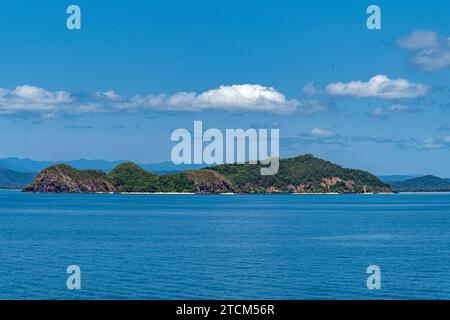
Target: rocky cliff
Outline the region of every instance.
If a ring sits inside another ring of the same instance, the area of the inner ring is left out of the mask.
[[[32,182],[32,183],[23,190],[25,192],[58,193],[86,193],[109,192],[117,192],[117,190],[104,173],[100,171],[90,170],[77,170],[67,165],[56,165],[47,168],[41,171]]]

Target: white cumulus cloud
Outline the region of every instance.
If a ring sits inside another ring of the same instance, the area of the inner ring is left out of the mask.
[[[259,112],[266,112],[284,114],[295,112],[301,103],[294,99],[288,99],[280,92],[271,87],[262,86],[257,84],[242,84],[238,85],[223,85],[218,88],[205,91],[201,93],[189,92],[180,92],[170,95],[165,94],[144,96],[135,96],[130,98],[126,101],[119,101],[111,99],[106,93],[98,93],[97,96],[103,98],[108,98],[112,103],[113,107],[121,109],[144,108],[150,108],[177,111],[191,111],[214,110],[238,111]],[[115,93],[114,97],[119,96]]]
[[[42,117],[53,117],[60,113],[64,114],[71,113],[90,113],[127,111],[132,112],[144,112],[150,110],[190,112],[198,112],[210,110],[253,112],[262,112],[286,115],[296,112],[303,115],[311,115],[330,111],[335,107],[331,104],[314,100],[310,101],[303,101],[295,99],[289,99],[283,94],[272,87],[263,86],[258,84],[236,84],[234,85],[223,85],[218,88],[198,93],[194,92],[177,92],[173,94],[127,95],[122,95],[113,90],[101,91],[85,94],[76,94],[63,91],[49,91],[38,87],[26,85],[17,87],[13,90],[0,88],[0,115],[7,115],[21,113],[38,113]]]
[[[368,97],[387,99],[396,99],[420,97],[426,95],[429,90],[429,86],[419,83],[412,83],[407,80],[401,79],[390,79],[385,75],[376,75],[367,82],[357,81],[353,81],[345,83],[343,82],[334,83],[327,85],[326,90],[329,95],[345,96]]]
[[[403,37],[397,40],[397,44],[401,47],[407,49],[420,49],[436,47],[440,45],[440,41],[436,32],[418,30],[405,37]]]
[[[241,85],[221,86],[217,89],[209,90],[197,95],[190,93],[182,96],[176,95],[171,97],[171,105],[183,107],[185,105],[189,105],[194,109],[216,109],[254,111],[261,111],[277,113],[291,113],[295,111],[300,103],[296,100],[288,100],[284,95],[273,88],[259,85],[249,84]]]
[[[69,104],[74,100],[70,93],[62,91],[58,91],[52,92],[38,87],[26,85],[18,86],[13,90],[4,89],[0,88],[0,110],[13,112],[20,111],[38,111],[47,112],[55,110],[60,107],[63,107]]]

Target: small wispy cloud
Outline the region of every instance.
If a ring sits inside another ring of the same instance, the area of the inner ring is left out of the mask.
[[[405,49],[417,49],[434,48],[440,46],[440,41],[436,32],[426,31],[422,30],[418,30],[413,32],[409,35],[405,37],[399,38],[397,41],[398,46]]]
[[[343,140],[341,136],[335,132],[328,129],[321,128],[319,127],[315,127],[308,131],[300,133],[296,136],[292,137],[287,137],[281,138],[281,143],[287,148],[296,146],[317,145],[339,145],[344,147],[348,147],[350,146],[347,142]]]
[[[409,35],[401,38],[397,40],[398,46],[402,48],[413,52],[410,62],[415,65],[426,71],[438,71],[446,68],[450,66],[450,38],[439,37],[437,33],[430,31],[419,30],[413,32]]]
[[[81,130],[91,129],[93,128],[92,126],[76,125],[65,125],[64,127],[68,129]]]
[[[383,145],[390,145],[397,149],[404,150],[411,150],[422,151],[429,150],[450,149],[450,136],[442,138],[427,138],[422,140],[414,138],[401,138],[381,137],[358,135],[359,136],[349,135],[341,135],[335,132],[321,128],[315,128],[308,132],[301,133],[294,137],[286,137],[281,139],[282,143],[287,147],[306,145],[334,145],[342,147],[351,147],[359,143],[371,143]]]
[[[443,143],[443,139],[439,138],[428,138],[423,140],[415,138],[387,138],[367,136],[350,136],[342,138],[349,142],[366,142],[380,144],[386,144],[393,145],[395,148],[403,150],[414,150],[418,151],[425,150],[433,150],[437,149],[450,148],[450,145]]]
[[[308,82],[303,88],[303,93],[310,96],[314,96],[318,94],[319,92],[314,82]]]
[[[389,107],[377,107],[371,111],[368,115],[372,117],[383,119],[387,119],[390,116],[394,114],[405,113],[415,113],[420,112],[420,109],[411,106],[405,105],[397,104]]]
[[[450,124],[449,123],[441,125],[438,129],[438,131],[450,131]]]
[[[364,97],[368,97],[386,99],[392,99],[415,98],[425,96],[429,91],[429,86],[419,83],[413,83],[404,79],[391,79],[385,75],[376,75],[366,82],[358,81],[351,81],[346,83],[342,82],[332,83],[326,86],[326,91],[329,95],[342,96]]]
[[[321,138],[331,138],[336,136],[336,133],[326,129],[319,128],[315,127],[317,128],[313,128],[310,132],[310,135],[314,137]]]
[[[279,128],[281,124],[281,123],[277,121],[272,121],[274,122],[265,122],[261,124],[255,123],[250,124],[249,128],[258,129],[275,128]]]
[[[323,113],[333,112],[336,111],[336,106],[334,103],[322,101],[314,100],[307,100],[303,101],[300,101],[297,110],[298,113],[303,115],[310,116],[318,114]]]
[[[445,144],[433,138],[427,138],[417,146],[423,149],[440,149],[446,146],[445,145]]]

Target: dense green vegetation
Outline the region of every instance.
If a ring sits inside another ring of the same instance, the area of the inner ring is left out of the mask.
[[[402,192],[437,192],[450,191],[450,182],[445,179],[442,179],[435,176],[430,175],[407,180],[405,181],[395,182],[391,183],[391,185],[395,191]]]
[[[12,170],[4,169],[0,168],[0,188],[22,188],[26,186],[33,180],[37,173],[17,172]]]
[[[217,166],[204,170],[190,171],[178,174],[162,175],[157,175],[143,169],[133,163],[124,163],[115,168],[108,176],[111,182],[122,192],[223,192],[252,193],[285,193],[300,192],[323,193],[327,192],[340,193],[389,192],[389,187],[372,174],[359,170],[346,169],[327,161],[322,160],[310,155],[280,160],[280,171],[274,176],[261,176],[260,171],[261,165],[243,164],[230,164]],[[331,181],[323,181],[327,178]]]
[[[121,192],[194,192],[194,183],[186,178],[185,174],[172,174],[160,175],[154,174],[132,163],[129,162],[121,164],[111,171],[108,177],[115,187]]]
[[[282,192],[304,192],[321,193],[328,192],[345,193],[380,192],[389,190],[387,185],[379,180],[377,177],[367,172],[359,170],[347,169],[332,163],[307,154],[307,155],[281,160],[279,171],[276,175],[270,176],[263,176],[259,174],[261,165],[239,164],[225,165],[209,168],[217,171],[230,179],[234,186],[241,192],[262,192],[270,188],[274,188]],[[338,178],[335,184],[323,182],[324,178],[332,178],[334,177]]]
[[[206,169],[186,171],[182,173],[159,175],[146,170],[133,163],[122,163],[116,167],[106,176],[102,171],[88,170],[77,170],[67,165],[52,166],[42,171],[26,191],[39,192],[149,192],[176,192],[221,193],[225,192],[246,193],[345,193],[390,192],[390,187],[368,172],[358,170],[346,169],[327,161],[316,158],[310,154],[280,161],[279,173],[271,176],[263,176],[260,171],[261,165],[241,164],[220,165]]]

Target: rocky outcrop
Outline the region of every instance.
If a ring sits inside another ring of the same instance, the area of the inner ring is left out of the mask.
[[[231,193],[236,192],[231,182],[222,175],[215,171],[207,169],[203,169],[196,171],[187,171],[184,173],[189,181],[190,180],[195,184],[195,193]]]
[[[67,165],[55,165],[42,170],[36,177],[29,186],[22,190],[25,192],[53,193],[93,193],[106,192],[104,193],[116,192],[117,190],[102,171],[88,170],[79,171]]]
[[[350,192],[354,192],[354,187],[355,182],[351,180],[344,180],[338,177],[332,177],[328,178],[322,178],[321,186],[327,189],[329,192],[332,191],[332,187],[336,186],[339,183],[344,184],[342,185]]]

